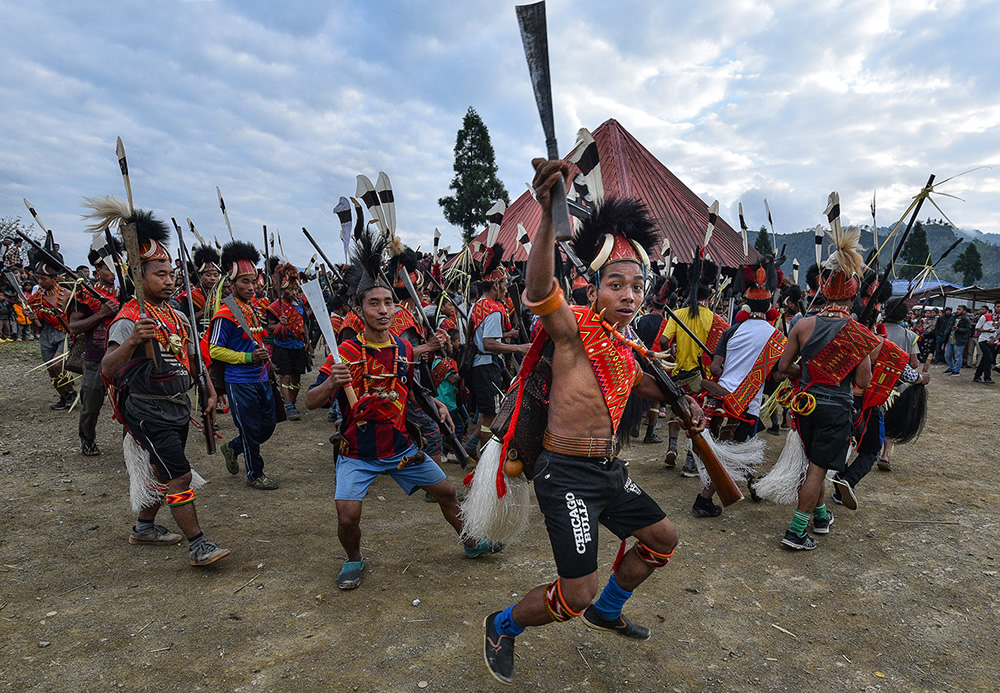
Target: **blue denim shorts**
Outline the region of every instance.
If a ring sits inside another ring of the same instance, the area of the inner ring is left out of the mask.
[[[408,496],[418,488],[431,486],[447,479],[442,469],[424,453],[422,462],[412,463],[401,470],[396,468],[402,456],[409,456],[420,453],[414,444],[395,457],[375,460],[363,460],[340,455],[337,462],[335,500],[360,501],[364,499],[368,489],[376,477],[382,473],[388,473]]]

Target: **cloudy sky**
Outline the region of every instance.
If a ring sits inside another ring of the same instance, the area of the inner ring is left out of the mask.
[[[529,159],[545,150],[512,5],[491,0],[367,2],[332,0],[250,1],[0,0],[4,29],[0,55],[0,216],[28,216],[21,200],[30,199],[70,260],[81,260],[87,240],[80,217],[82,196],[124,192],[113,153],[117,135],[126,143],[136,204],[179,219],[190,216],[204,235],[227,236],[214,191],[221,186],[237,236],[256,241],[263,223],[281,230],[286,252],[301,265],[313,254],[298,229],[306,225],[336,259],[342,257],[332,208],[340,196],[355,194],[355,174],[388,172],[395,191],[399,232],[409,244],[428,247],[436,225],[455,246],[459,232],[444,221],[436,200],[449,192],[455,136],[467,107],[475,106],[491,131],[502,179],[514,199],[531,177]],[[731,222],[741,199],[752,227],[764,221],[762,198],[768,198],[779,233],[819,224],[828,191],[840,190],[846,219],[865,224],[873,190],[877,190],[880,225],[893,221],[932,172],[939,180],[975,167],[995,165],[949,182],[941,189],[966,200],[939,199],[947,215],[960,226],[1000,233],[1000,9],[990,0],[817,0],[682,2],[549,0],[548,17],[557,135],[565,153],[578,130],[614,117],[707,202],[717,198]]]

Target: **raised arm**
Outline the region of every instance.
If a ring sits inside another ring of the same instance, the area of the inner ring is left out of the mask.
[[[559,288],[555,278],[555,239],[552,214],[551,188],[562,175],[569,175],[569,164],[563,161],[550,161],[535,158],[532,163],[536,171],[532,185],[537,200],[542,208],[542,217],[527,261],[525,275],[525,297],[527,306],[540,315],[543,326],[550,337],[556,342],[579,338],[576,322],[566,302],[562,301],[555,310],[546,313],[545,304]]]

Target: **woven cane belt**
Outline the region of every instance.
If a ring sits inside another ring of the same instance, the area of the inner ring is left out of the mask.
[[[615,439],[592,438],[579,438],[562,436],[546,430],[543,437],[543,444],[544,448],[557,453],[572,456],[594,458],[613,458],[619,449]]]

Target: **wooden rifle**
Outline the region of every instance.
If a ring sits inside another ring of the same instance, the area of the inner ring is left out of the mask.
[[[694,424],[689,404],[684,394],[665,371],[657,363],[636,351],[636,357],[644,372],[653,377],[657,385],[665,397],[665,401],[680,420],[681,424],[688,432],[693,450],[702,462],[718,493],[722,506],[728,506],[744,498],[742,493],[720,461],[702,432],[693,432]]]
[[[200,340],[197,323],[195,319],[193,301],[189,299],[186,303],[192,338],[196,348],[196,354],[190,357],[193,361],[196,385],[198,389],[198,397],[199,405],[203,406],[208,400],[209,396],[207,372],[198,347]],[[179,239],[179,254],[181,258],[181,267],[185,290],[190,297],[191,289],[187,266],[187,262],[190,260],[180,227],[174,218],[171,218]],[[211,455],[217,451],[213,417],[202,414],[203,433],[205,437],[207,453]]]

